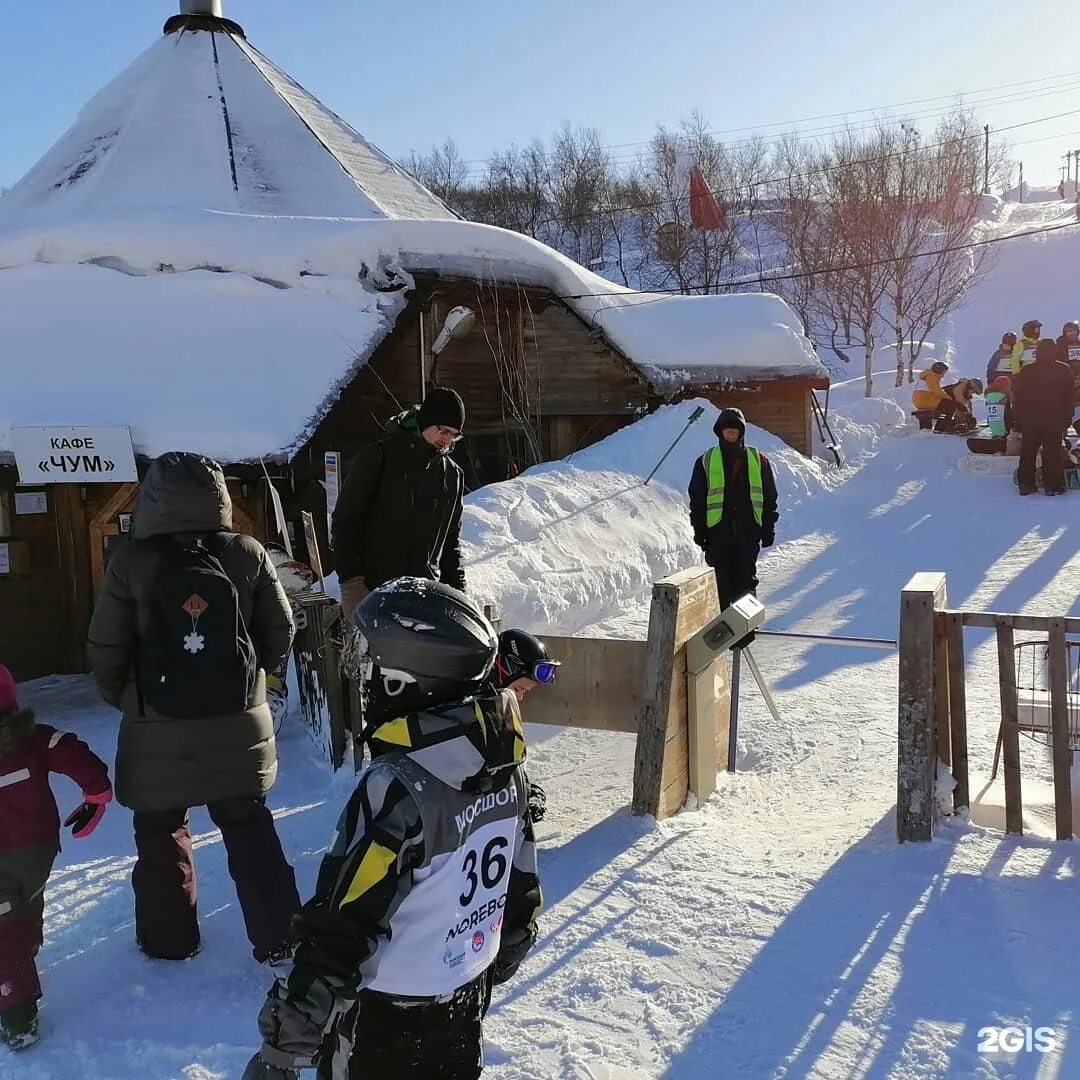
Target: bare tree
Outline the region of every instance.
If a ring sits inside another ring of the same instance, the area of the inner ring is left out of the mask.
[[[448,137],[441,146],[436,147],[427,155],[411,152],[407,165],[410,172],[457,212],[462,211],[468,180],[468,168],[454,140]]]

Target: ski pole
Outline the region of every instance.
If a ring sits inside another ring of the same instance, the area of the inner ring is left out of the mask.
[[[668,457],[687,432],[692,424],[696,422],[704,413],[704,408],[699,406],[694,411],[690,416],[686,425],[666,451],[644,482],[646,486],[659,470]]]

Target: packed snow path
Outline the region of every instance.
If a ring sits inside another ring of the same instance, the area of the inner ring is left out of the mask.
[[[748,682],[743,697],[739,766],[705,807],[658,825],[628,816],[633,739],[605,734],[532,728],[531,769],[548,790],[550,810],[539,831],[547,903],[541,941],[517,979],[498,993],[488,1028],[489,1074],[496,1080],[572,1078],[774,1078],[1068,1077],[1080,1075],[1074,1016],[1077,890],[1074,846],[959,824],[945,829],[935,844],[897,847],[894,841],[896,664],[892,654],[761,641],[757,647],[785,723],[775,726]],[[783,481],[790,493],[777,547],[762,560],[763,593],[773,627],[894,637],[899,589],[916,569],[945,569],[955,606],[1077,614],[1080,583],[1076,497],[1018,499],[1006,477],[966,477],[953,468],[962,443],[950,437],[915,434],[867,441],[862,467],[842,481],[811,466]],[[268,980],[250,958],[219,838],[202,811],[193,812],[204,943],[201,955],[181,965],[149,961],[134,948],[128,879],[132,862],[129,816],[114,805],[92,839],[67,843],[48,891],[43,1044],[17,1059],[0,1057],[0,1076],[21,1080],[213,1080],[236,1077],[258,1040],[254,1019]],[[603,505],[598,520],[579,512],[592,466],[611,470],[610,452],[578,457],[572,507],[534,508],[528,558],[552,571],[532,578],[530,601],[552,631],[564,617],[580,632],[605,623],[631,634],[647,620],[648,582],[614,579],[611,603],[582,614],[566,602],[566,578],[576,573],[598,597],[590,544],[603,535],[605,562],[650,565],[659,544],[677,564],[688,539],[679,489],[693,444],[643,493],[634,469],[595,483],[619,497]],[[320,855],[348,789],[348,776],[329,783],[294,725],[282,741],[283,774],[271,800],[303,893],[310,892]],[[29,688],[27,699],[47,720],[75,729],[111,761],[117,724],[85,679],[51,679]],[[988,777],[996,723],[993,649],[970,635],[972,794]],[[1063,1051],[980,1055],[978,1028],[1008,1023],[1054,1027]],[[501,598],[506,582],[497,553],[485,566],[478,548],[471,563],[473,581]],[[1046,754],[1024,742],[1025,799],[1047,775]],[[580,558],[570,574],[558,572],[575,537]],[[505,606],[525,615],[527,596],[505,592]],[[61,778],[55,784],[64,810],[76,794]],[[654,462],[667,444],[658,438],[639,453]],[[647,508],[651,528],[640,528],[633,507]],[[895,421],[898,409],[881,403],[880,416]]]

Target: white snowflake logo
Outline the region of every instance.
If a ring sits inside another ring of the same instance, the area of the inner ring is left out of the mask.
[[[193,631],[193,632],[184,638],[184,646],[185,650],[194,655],[203,650],[205,646],[205,640],[204,636]]]

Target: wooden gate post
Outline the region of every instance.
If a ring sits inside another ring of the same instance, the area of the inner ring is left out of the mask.
[[[900,605],[898,702],[898,759],[896,820],[898,841],[929,841],[932,837],[936,806],[937,749],[935,735],[935,673],[938,669],[935,654],[935,611],[943,610],[946,602],[946,579],[943,573],[916,573],[903,590]]]

